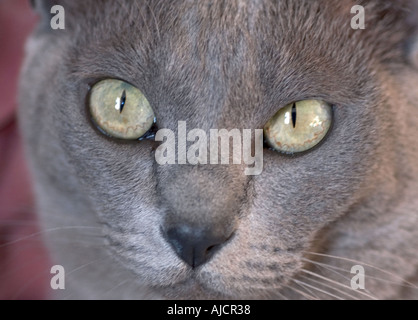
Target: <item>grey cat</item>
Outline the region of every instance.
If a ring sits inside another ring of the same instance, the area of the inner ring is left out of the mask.
[[[54,262],[65,268],[65,290],[57,291],[62,298],[294,299],[381,299],[418,297],[418,56],[417,1],[286,0],[148,1],[60,1],[34,0],[34,7],[41,17],[39,25],[27,44],[27,56],[22,73],[20,91],[20,120],[35,185],[38,211],[44,227],[43,234]],[[132,141],[115,139],[97,129],[88,107],[90,94],[96,84],[105,79],[118,79],[142,91],[155,115],[154,129],[168,128],[176,132],[178,121],[186,121],[188,127],[205,130],[241,128],[260,129],[282,108],[292,102],[316,99],[332,105],[333,126],[321,143],[304,153],[287,154],[266,146],[264,150],[264,171],[258,176],[245,176],[243,165],[157,165],[154,154],[160,143],[149,138]],[[65,30],[52,30],[50,9],[56,3],[65,8]],[[350,10],[356,3],[365,6],[365,29],[353,30],[350,25],[353,15]],[[361,283],[362,272],[350,273],[355,265],[364,268],[364,287]]]

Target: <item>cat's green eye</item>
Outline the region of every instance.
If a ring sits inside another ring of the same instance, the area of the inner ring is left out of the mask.
[[[274,149],[280,152],[291,154],[303,152],[313,148],[323,140],[331,127],[333,118],[332,106],[325,102],[318,100],[304,100],[287,105],[274,115],[267,123],[264,128],[264,132],[265,138],[270,146]]]
[[[109,79],[98,82],[92,87],[89,99],[89,109],[93,120],[100,129],[111,137],[128,140],[135,140],[144,136],[152,127],[154,123],[155,116],[150,104],[141,91],[135,87],[121,80]]]

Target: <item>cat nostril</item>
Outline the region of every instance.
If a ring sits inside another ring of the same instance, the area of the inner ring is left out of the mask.
[[[185,225],[184,225],[169,229],[164,233],[167,240],[172,246],[179,257],[193,268],[196,268],[210,260],[210,259],[222,246],[226,242],[233,236],[231,235],[227,236],[217,235],[211,230],[204,230],[196,228],[192,228]]]
[[[216,246],[217,245],[213,245],[211,246],[206,249],[206,253],[210,253],[211,250],[212,252],[212,248],[213,250]]]

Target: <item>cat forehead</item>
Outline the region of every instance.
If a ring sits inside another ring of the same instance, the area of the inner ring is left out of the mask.
[[[215,101],[217,96],[227,95],[237,97],[246,92],[255,92],[253,85],[262,82],[277,101],[277,92],[287,92],[287,98],[307,98],[321,92],[330,92],[342,98],[362,95],[360,81],[367,82],[371,67],[377,62],[399,57],[399,44],[404,35],[398,15],[402,8],[386,7],[387,1],[367,1],[366,30],[353,30],[350,25],[352,17],[351,8],[355,3],[351,0],[329,0],[305,1],[276,0],[162,1],[118,1],[95,2],[64,2],[66,6],[69,40],[73,45],[76,61],[71,61],[83,75],[116,76],[144,88],[138,81],[148,81],[159,76],[161,91],[183,99],[177,103],[186,105],[191,101],[197,104],[206,100]],[[297,96],[299,92],[305,92],[306,97]]]
[[[137,1],[127,0],[93,2],[89,1],[80,2],[61,0],[68,16],[67,25],[70,33],[76,32],[78,37],[94,43],[100,40],[120,39],[130,45],[136,41],[143,46],[153,43],[163,46],[183,46],[199,41],[202,49],[202,42],[214,45],[216,41],[209,42],[215,38],[218,46],[229,47],[236,45],[238,40],[246,40],[253,39],[264,44],[272,43],[278,51],[285,46],[300,49],[301,45],[314,49],[320,46],[338,42],[345,50],[358,52],[359,46],[368,47],[372,52],[369,56],[381,56],[385,58],[405,35],[407,26],[403,24],[408,0],[394,2],[385,0],[365,2],[367,29],[358,31],[351,29],[352,9],[356,2],[352,0],[318,0],[314,1],[300,0],[243,0],[195,1],[187,0],[165,1]]]
[[[168,23],[173,21],[170,16],[179,21],[179,16],[188,17],[184,13],[199,12],[202,19],[213,20],[220,20],[224,17],[230,18],[223,21],[225,26],[233,24],[237,22],[236,18],[246,19],[251,16],[261,14],[262,16],[273,15],[276,20],[290,20],[295,19],[303,24],[311,18],[317,19],[326,16],[331,12],[334,19],[342,14],[346,15],[351,13],[351,9],[355,6],[362,5],[368,10],[367,14],[372,18],[378,16],[382,18],[381,13],[405,18],[405,12],[413,10],[417,5],[416,0],[400,0],[396,1],[386,0],[370,0],[366,1],[344,0],[225,0],[212,1],[208,0],[195,1],[191,0],[169,0],[165,1],[153,0],[144,1],[138,0],[103,0],[93,1],[47,0],[38,0],[60,5],[69,10],[69,13],[83,16],[86,21],[93,20],[101,15],[110,15],[118,19],[124,17],[114,27],[125,23],[130,24],[135,20],[152,19],[158,23],[161,17],[167,19],[161,22]],[[323,21],[324,25],[330,21]]]
[[[314,66],[317,70],[321,65],[328,70],[341,71],[347,60],[356,60],[360,61],[351,65],[363,71],[362,65],[373,56],[378,56],[381,50],[376,37],[356,32],[350,28],[351,16],[351,1],[280,1],[266,0],[246,1],[242,0],[214,1],[150,1],[146,3],[139,1],[121,1],[104,1],[101,6],[88,1],[75,4],[68,3],[70,11],[69,20],[71,40],[76,39],[77,52],[81,59],[85,58],[84,66],[91,70],[101,55],[108,55],[114,62],[114,69],[122,68],[128,62],[135,61],[135,67],[144,70],[165,68],[162,73],[176,75],[176,70],[197,77],[215,72],[216,68],[221,68],[225,77],[234,79],[239,72],[252,76],[263,68],[279,71],[286,74],[286,68],[296,70],[304,67],[306,75]],[[115,58],[115,49],[124,59]],[[365,45],[364,40],[375,40]],[[112,62],[107,67],[112,68]]]

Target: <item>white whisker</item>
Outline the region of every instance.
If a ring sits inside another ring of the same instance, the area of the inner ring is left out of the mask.
[[[307,262],[308,262],[312,264],[320,266],[329,271],[341,276],[343,278],[348,281],[351,281],[351,278],[343,275],[342,273],[335,271],[337,270],[342,271],[348,273],[350,273],[350,271],[339,267],[322,263],[312,260],[304,258],[300,259]],[[368,278],[372,279],[377,280],[384,283],[393,284],[403,287],[408,288],[417,289],[416,286],[412,286],[408,284],[401,284],[398,282],[385,279],[373,276],[368,275]],[[370,294],[372,294],[366,289],[364,289],[364,291]]]
[[[308,299],[309,300],[317,300],[319,299],[315,297],[297,289],[289,285],[285,285],[285,287],[295,292]],[[299,286],[301,285],[299,284],[298,284]]]
[[[110,289],[106,291],[103,295],[104,296],[108,295],[111,291],[115,290],[120,287],[127,283],[127,282],[131,280],[128,279],[126,279],[124,280],[118,284],[114,286]]]
[[[318,291],[319,292],[323,293],[332,297],[339,300],[344,300],[344,299],[336,295],[316,287],[300,280],[293,279],[293,280],[295,283],[299,283],[303,284],[308,287]]]
[[[333,280],[318,274],[304,269],[301,269],[301,272],[303,272],[316,277],[334,284],[344,288],[352,290],[350,286],[345,285]],[[377,298],[371,295],[361,291],[357,291],[358,293],[363,295],[369,297],[370,299],[377,300]]]
[[[328,271],[340,276],[349,283],[351,282],[351,277],[343,275],[343,274],[337,271],[341,271],[352,274],[348,270],[334,266],[322,263],[312,260],[304,258],[303,258],[300,260],[308,262],[314,265],[319,266],[323,268]],[[371,295],[372,295],[370,291],[366,289],[363,289],[363,291]]]
[[[315,299],[319,300],[319,297],[311,290],[302,284],[300,283],[294,283],[297,285],[308,292],[314,297],[315,297]],[[291,277],[290,280],[293,280]]]
[[[322,263],[312,260],[306,258],[302,258],[301,260],[309,263],[314,265],[318,267],[318,266],[323,268],[328,271],[340,276],[349,283],[351,282],[351,277],[347,276],[337,271],[341,271],[346,273],[350,273],[351,270],[349,271],[345,269],[339,267],[326,264]],[[371,295],[372,295],[370,291],[365,288],[363,291]]]
[[[37,232],[31,234],[12,241],[5,243],[0,245],[0,249],[1,248],[29,239],[30,239],[48,232],[77,229],[88,229],[93,230],[91,229],[100,230],[102,229],[100,227],[96,227],[76,226],[72,226],[70,227],[60,227],[47,229]]]
[[[369,267],[379,271],[383,273],[398,279],[402,282],[409,285],[414,289],[418,289],[418,287],[412,283],[411,283],[405,279],[391,272],[387,271],[375,266],[359,261],[356,260],[343,257],[340,257],[332,255],[318,253],[312,252],[303,252],[306,254],[316,255],[318,256],[345,261]]]
[[[66,272],[66,277],[70,276],[70,275],[75,273],[91,265],[100,261],[102,261],[109,258],[109,257],[105,256],[107,257],[98,258],[100,259],[93,260],[78,267],[72,270],[67,273]],[[63,300],[68,300],[71,295],[66,295],[68,296],[63,297]]]
[[[345,295],[354,300],[359,300],[358,298],[348,293],[331,286],[327,284],[314,279],[310,278],[306,276],[302,276],[302,278],[303,278],[310,281],[325,287],[329,289],[333,290],[341,294]],[[352,290],[354,289],[348,288],[346,288]]]

